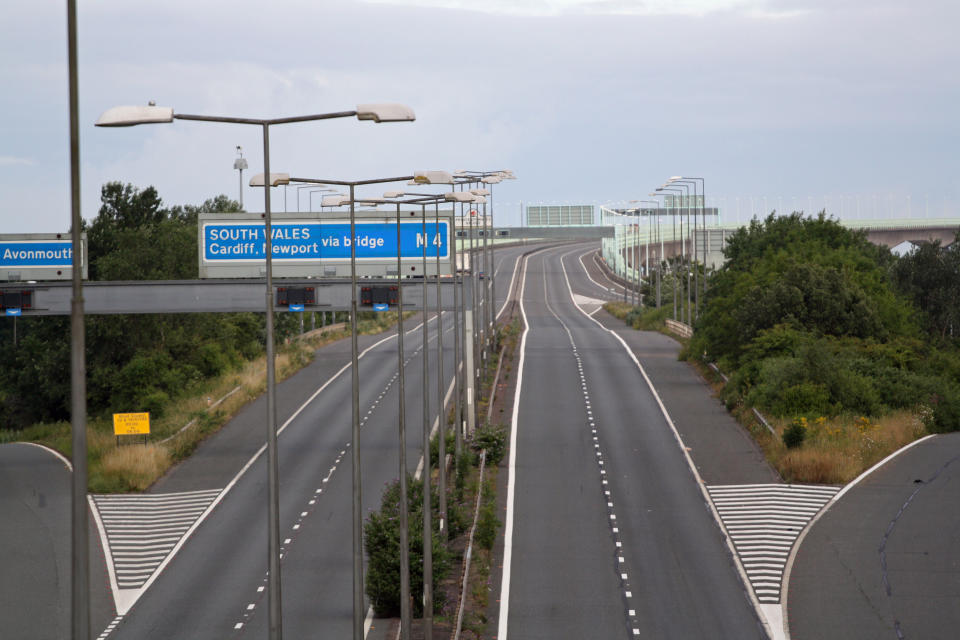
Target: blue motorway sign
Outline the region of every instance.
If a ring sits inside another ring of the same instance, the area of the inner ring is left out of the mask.
[[[31,267],[72,267],[73,252],[70,240],[63,241],[6,241],[0,242],[0,268]]]
[[[273,260],[303,263],[350,260],[351,251],[350,223],[339,221],[321,221],[275,222],[271,226]],[[265,225],[261,223],[207,222],[202,227],[202,254],[204,262],[225,264],[265,260]],[[428,258],[436,258],[438,250],[442,260],[449,260],[449,223],[445,220],[427,222],[425,226],[418,220],[403,220],[400,231],[400,250],[402,259],[418,259],[422,257],[425,244]],[[397,259],[397,223],[388,221],[358,221],[355,225],[356,260],[360,261]]]
[[[374,303],[372,306],[374,312],[384,312],[389,310],[389,304],[385,303]]]
[[[413,277],[452,274],[454,248],[451,244],[453,233],[453,210],[428,211],[425,222],[420,208],[401,212],[355,211],[355,237],[351,237],[349,217],[342,212],[272,213],[271,235],[273,276],[281,278],[306,278],[349,277],[354,271],[360,278]],[[265,278],[265,222],[261,213],[218,214],[203,212],[198,217],[199,274],[201,278]],[[356,247],[356,264],[351,266],[351,245]],[[398,266],[398,212],[401,220],[399,232],[400,253]],[[424,265],[423,256],[425,249],[428,259]]]
[[[8,234],[0,235],[0,280],[58,280],[72,278],[73,253],[72,242],[69,234],[36,233],[38,234]],[[85,234],[81,239],[81,263],[83,267],[83,276],[86,277]]]

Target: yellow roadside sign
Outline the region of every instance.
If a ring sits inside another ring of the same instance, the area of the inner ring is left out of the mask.
[[[119,413],[113,414],[114,429],[115,435],[137,435],[150,433],[150,429],[149,412],[142,413]]]

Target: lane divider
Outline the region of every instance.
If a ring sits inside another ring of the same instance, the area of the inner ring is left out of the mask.
[[[590,429],[603,492],[608,514],[610,527],[616,550],[616,562],[615,571],[621,582],[621,588],[627,608],[627,617],[632,636],[640,636],[640,626],[635,609],[630,607],[633,596],[633,591],[628,574],[623,567],[626,563],[620,531],[608,482],[596,424],[592,409],[582,361],[572,334],[568,326],[555,311],[547,299],[546,270],[543,271],[544,297],[546,307],[562,326],[567,334],[577,365],[581,389],[584,397],[587,425]],[[561,260],[569,254],[561,255]]]
[[[123,618],[138,600],[149,588],[195,531],[267,449],[264,443],[252,456],[216,497],[180,539],[163,561],[143,586],[134,593],[125,593],[111,583],[117,614],[115,621]],[[278,438],[287,427],[330,385],[341,375],[350,368],[351,363],[347,363],[314,392],[306,401],[302,403],[277,431]],[[371,351],[392,339],[396,338],[395,332],[373,344],[358,355],[358,361]],[[92,509],[97,524],[102,546],[105,550],[109,548],[109,542],[106,533],[96,514],[96,510]],[[412,334],[423,326],[423,321],[405,334]],[[427,319],[426,322],[432,322],[436,316]],[[88,500],[92,503],[92,499],[89,495]]]
[[[583,315],[617,340],[638,369],[652,394],[679,447],[681,452],[706,504],[718,526],[724,534],[724,540],[740,576],[745,592],[765,629],[770,637],[780,637],[774,635],[775,624],[767,616],[751,586],[749,578],[741,562],[728,532],[693,461],[691,456],[660,396],[644,368],[630,348],[620,335],[604,326],[584,310],[576,303],[565,266],[561,258],[561,268],[572,303]]]

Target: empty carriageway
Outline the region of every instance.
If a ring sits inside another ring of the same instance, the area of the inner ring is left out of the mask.
[[[517,403],[513,414],[503,582],[498,638],[760,638],[766,636],[723,535],[710,510],[707,493],[694,474],[668,415],[625,345],[577,306],[561,256],[582,254],[587,245],[550,249],[529,257],[522,280],[522,312],[527,325],[522,341]]]

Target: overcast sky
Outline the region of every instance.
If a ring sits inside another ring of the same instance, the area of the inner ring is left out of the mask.
[[[278,126],[271,129],[272,169],[303,177],[365,179],[429,169],[513,169],[519,180],[496,185],[495,201],[501,222],[519,223],[519,203],[615,203],[644,198],[670,175],[705,177],[708,199],[730,219],[772,209],[822,209],[846,216],[960,215],[958,164],[960,84],[960,4],[953,0],[389,0],[370,2],[342,0],[167,0],[161,3],[103,0],[79,3],[80,106],[83,216],[96,217],[101,185],[109,180],[156,187],[166,204],[195,204],[221,193],[238,198],[235,146],[242,145],[252,173],[262,171],[262,135],[257,127],[189,122],[99,130],[92,123],[109,106],[155,102],[184,113],[270,118],[351,109],[360,102],[403,102],[418,114],[415,123],[380,124],[347,119]],[[4,233],[66,231],[70,220],[65,1],[7,2],[0,26],[0,203]],[[262,211],[263,194],[245,187],[245,209]],[[274,191],[274,210],[283,210],[283,191]]]

